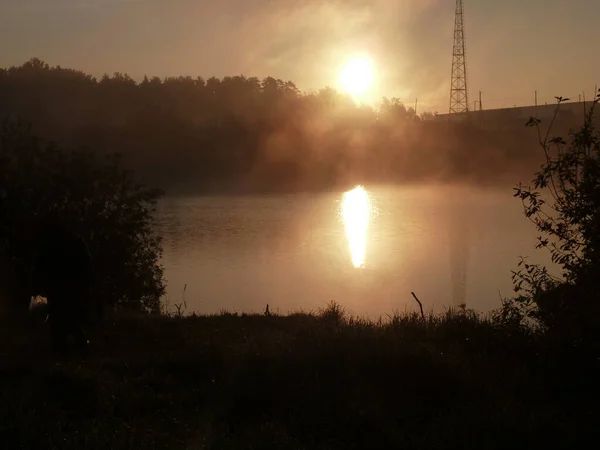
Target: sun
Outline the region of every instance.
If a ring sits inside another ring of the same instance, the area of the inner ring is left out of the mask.
[[[345,91],[356,99],[364,96],[373,84],[374,73],[373,64],[370,58],[363,56],[357,56],[348,60],[345,66],[341,69],[339,80],[341,86]]]

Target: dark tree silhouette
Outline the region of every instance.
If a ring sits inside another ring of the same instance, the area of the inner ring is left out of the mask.
[[[0,70],[0,112],[32,124],[34,133],[68,148],[86,147],[95,153],[114,152],[122,154],[124,167],[133,168],[143,182],[169,190],[271,191],[327,189],[353,183],[391,183],[435,179],[494,182],[516,171],[529,173],[538,162],[527,150],[534,141],[525,133],[509,139],[505,131],[492,129],[476,134],[472,125],[442,121],[429,114],[418,115],[396,98],[383,99],[379,109],[356,105],[350,97],[327,87],[316,92],[302,93],[292,82],[269,77],[262,79],[244,76],[212,77],[145,77],[139,83],[123,72],[97,78],[75,70],[52,67],[38,59],[32,59],[21,66]],[[514,148],[510,158],[506,156],[506,147]]]
[[[11,296],[17,308],[27,307],[31,293],[31,270],[34,251],[31,247],[32,229],[40,219],[49,215],[60,218],[61,222],[86,240],[96,271],[96,278],[93,295],[97,305],[118,305],[136,310],[159,311],[160,299],[164,292],[163,272],[159,262],[161,251],[160,238],[153,233],[153,214],[154,206],[161,193],[138,184],[131,173],[122,169],[117,156],[98,156],[86,151],[66,151],[51,143],[47,143],[34,137],[29,130],[12,121],[6,121],[0,130],[0,188],[3,193],[0,211],[0,236],[7,251],[14,282],[11,287]]]

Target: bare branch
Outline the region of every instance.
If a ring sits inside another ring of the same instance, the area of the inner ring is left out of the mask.
[[[423,306],[421,302],[417,297],[414,292],[411,292],[412,295],[419,305],[422,319],[425,321],[424,311],[423,310]]]

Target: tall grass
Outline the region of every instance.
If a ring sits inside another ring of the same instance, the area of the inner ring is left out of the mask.
[[[441,315],[397,314],[374,321],[352,316],[334,302],[318,312],[284,315],[221,314],[175,318],[161,316],[115,315],[90,331],[92,351],[89,361],[55,364],[50,355],[43,324],[26,329],[3,326],[0,350],[0,440],[3,448],[206,448],[211,449],[272,448],[364,449],[389,448],[506,448],[510,446],[577,445],[590,437],[596,422],[594,367],[553,355],[539,331],[509,325],[464,309],[450,309]]]

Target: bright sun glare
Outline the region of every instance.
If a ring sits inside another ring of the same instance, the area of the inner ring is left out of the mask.
[[[354,267],[359,268],[364,267],[366,250],[367,234],[368,225],[370,221],[371,203],[367,192],[362,186],[358,186],[352,190],[345,192],[342,200],[341,211],[349,247],[351,257]]]
[[[373,65],[371,60],[366,57],[354,57],[348,61],[341,71],[340,74],[340,83],[342,88],[351,95],[356,98],[365,94],[368,89],[373,85]]]

